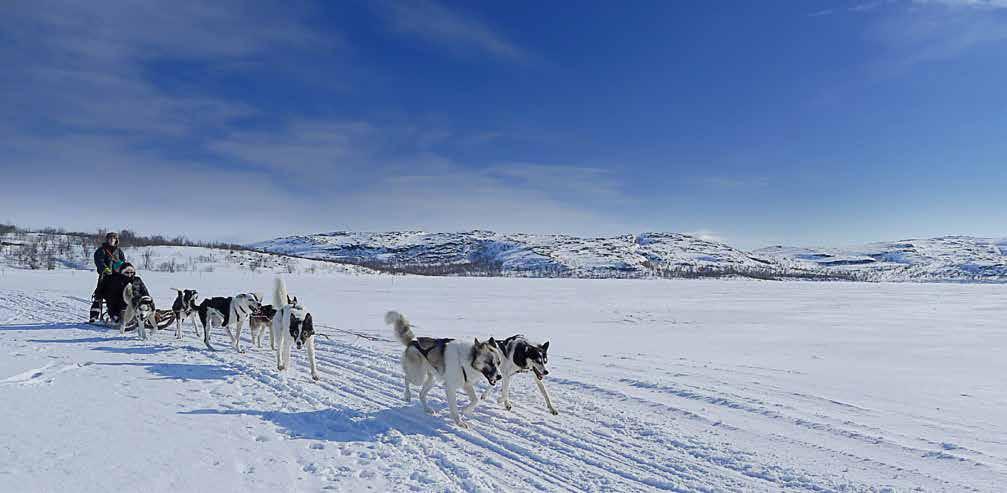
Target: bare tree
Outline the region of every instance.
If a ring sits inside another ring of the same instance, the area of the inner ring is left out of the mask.
[[[151,248],[147,248],[141,253],[143,269],[148,270],[153,269],[154,265],[152,260],[153,252]]]

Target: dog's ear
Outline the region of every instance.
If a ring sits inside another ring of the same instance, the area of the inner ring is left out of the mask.
[[[550,344],[547,340],[546,342],[541,345],[541,348],[543,352],[547,352]]]
[[[487,344],[493,347],[496,347],[497,345],[497,344],[494,338],[492,337],[488,340]]]
[[[474,338],[474,345],[476,346],[480,346],[481,344],[478,338]]]

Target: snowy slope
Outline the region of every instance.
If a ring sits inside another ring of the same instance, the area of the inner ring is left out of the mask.
[[[0,491],[684,491],[999,491],[1007,481],[1007,333],[1004,329],[1005,286],[944,284],[770,283],[751,281],[659,281],[291,275],[287,284],[315,313],[319,331],[332,337],[319,341],[321,383],[310,382],[301,353],[295,353],[296,368],[286,376],[276,373],[272,354],[265,350],[207,352],[187,328],[183,342],[163,332],[146,343],[82,323],[93,278],[77,271],[7,271],[0,274],[0,413]],[[398,351],[380,317],[390,307],[410,315],[421,334],[466,337],[521,333],[551,341],[549,386],[561,415],[548,415],[527,374],[515,380],[513,413],[490,401],[477,409],[468,431],[450,425],[440,385],[430,393],[437,416],[424,415],[417,402],[403,403]],[[268,290],[273,275],[220,271],[146,274],[145,279],[162,306],[170,300],[169,286],[197,288],[206,295]]]
[[[872,243],[858,248],[844,249],[827,248],[813,249],[776,246],[756,250],[754,254],[809,269],[818,269],[857,273],[867,280],[987,280],[1000,281],[1007,280],[1007,239],[996,239],[961,236],[948,236],[929,239],[912,239],[895,242]]]
[[[190,246],[160,246],[138,247],[124,246],[123,251],[127,260],[135,265],[140,272],[158,271],[171,272],[181,271],[194,272],[248,271],[282,273],[286,274],[299,272],[324,274],[343,273],[359,274],[375,272],[363,267],[280,255],[262,252]],[[62,235],[48,235],[46,241],[55,244],[65,241],[73,246],[53,253],[53,270],[94,270],[93,259],[94,246],[82,248],[76,244],[76,239]],[[15,259],[14,247],[0,248],[0,267],[13,268],[25,268]],[[33,242],[41,235],[29,233],[17,242]],[[46,262],[42,259],[39,268],[48,270]]]
[[[439,233],[405,232],[373,233],[338,232],[280,238],[250,245],[265,251],[411,271],[421,269],[444,273],[472,271],[515,276],[525,275],[555,277],[654,277],[661,269],[702,268],[763,270],[772,264],[726,245],[682,234],[656,233],[599,238],[582,238],[564,235],[505,234],[486,231],[473,231],[465,233]]]

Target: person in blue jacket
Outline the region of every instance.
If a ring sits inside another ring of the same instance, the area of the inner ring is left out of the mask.
[[[101,298],[102,284],[107,277],[114,272],[118,272],[122,265],[126,263],[126,258],[124,253],[119,247],[119,237],[117,233],[113,232],[106,233],[105,241],[94,253],[94,262],[98,275],[98,281],[95,289],[92,295],[92,304],[90,310],[90,323],[94,323],[100,316],[101,308]]]

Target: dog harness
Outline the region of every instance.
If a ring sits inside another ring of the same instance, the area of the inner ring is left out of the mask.
[[[422,347],[417,339],[410,342],[410,345],[417,349],[425,359],[432,364],[429,359],[429,353],[435,349],[442,347],[446,347],[447,344],[455,339],[451,338],[442,338],[440,339],[434,339],[432,345],[426,348]],[[465,366],[463,363],[461,366],[464,380],[467,384],[468,380],[465,370]],[[461,359],[460,347],[458,350],[459,361],[463,360]]]
[[[416,339],[410,342],[410,345],[414,347],[429,361],[429,357],[428,356],[429,352],[439,347],[444,347],[448,343],[455,339],[449,338],[443,338],[441,339],[435,339],[434,344],[426,348],[424,348],[420,345],[418,340]]]

